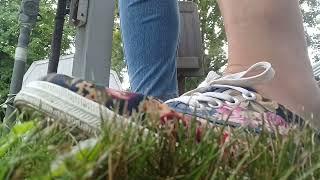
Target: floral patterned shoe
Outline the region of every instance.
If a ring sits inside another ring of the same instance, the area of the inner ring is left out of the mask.
[[[74,125],[83,130],[90,133],[96,133],[100,131],[100,127],[104,120],[111,119],[116,119],[120,121],[128,121],[128,118],[124,118],[124,115],[130,115],[132,111],[136,111],[140,104],[146,97],[142,95],[110,89],[79,79],[59,74],[52,74],[47,76],[40,81],[34,81],[30,83],[19,92],[15,98],[14,102],[16,107],[19,109],[26,107],[41,112],[50,117],[57,120],[60,120],[67,125],[74,126]]]
[[[204,82],[203,82],[195,89],[177,98],[169,100],[165,103],[177,112],[195,116],[199,122],[208,122],[217,125],[226,125],[232,127],[244,127],[250,130],[258,133],[265,129],[271,132],[277,132],[281,134],[286,134],[289,129],[304,126],[304,120],[290,111],[280,104],[271,100],[267,99],[263,97],[251,87],[258,84],[265,83],[273,79],[275,72],[269,62],[260,62],[253,65],[247,70],[239,73],[227,75],[222,77],[218,75],[214,72],[210,72]]]
[[[93,132],[99,131],[102,122],[107,119],[117,116],[119,121],[129,121],[131,113],[137,111],[146,113],[151,115],[158,116],[160,124],[165,124],[174,120],[178,119],[187,127],[194,118],[198,121],[199,127],[198,134],[203,125],[238,127],[242,127],[258,133],[263,129],[273,132],[277,131],[281,134],[286,134],[289,129],[293,127],[302,125],[303,121],[284,107],[277,103],[264,98],[250,87],[257,84],[266,82],[272,79],[274,75],[274,71],[270,64],[266,62],[261,62],[252,66],[246,71],[221,77],[213,72],[209,73],[205,81],[199,85],[199,87],[177,98],[168,101],[164,103],[156,99],[139,94],[119,91],[99,86],[89,82],[79,79],[57,74],[50,75],[39,81],[32,82],[25,87],[15,98],[15,103],[17,107],[23,107],[27,106],[44,113],[55,119],[61,119],[67,124],[73,124],[86,131]]]

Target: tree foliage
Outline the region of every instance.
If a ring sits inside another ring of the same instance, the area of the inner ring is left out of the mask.
[[[113,36],[112,52],[111,65],[113,70],[117,72],[121,81],[123,80],[123,74],[122,72],[125,67],[124,56],[122,40],[121,35],[120,27],[119,14],[118,7],[118,3],[116,3],[114,23]]]
[[[303,8],[302,9],[303,16],[305,29],[306,29],[306,37],[308,45],[311,49],[312,50],[311,54],[311,58],[313,58],[311,61],[315,62],[320,60],[320,51],[319,53],[320,45],[320,31],[319,27],[320,9],[320,1],[318,0],[300,0],[300,3]]]
[[[42,0],[40,7],[40,13],[39,20],[34,28],[32,32],[30,44],[28,52],[28,62],[30,63],[36,60],[42,59],[49,56],[54,23],[55,12],[55,8],[56,0]],[[14,51],[16,47],[19,33],[19,21],[18,21],[20,5],[20,0],[0,0],[0,25],[0,54],[8,56],[13,60]],[[73,40],[74,28],[65,25],[64,31],[64,35],[62,45],[62,52],[64,53],[72,44]]]

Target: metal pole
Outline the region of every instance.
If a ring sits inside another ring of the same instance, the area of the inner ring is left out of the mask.
[[[39,10],[39,6],[40,0],[22,0],[21,5],[20,16],[19,21],[20,19],[20,34],[18,39],[18,43],[17,47],[15,51],[15,59],[12,77],[10,87],[10,89],[7,101],[7,105],[6,115],[4,121],[5,125],[10,128],[15,121],[15,117],[11,116],[14,110],[13,101],[14,97],[21,89],[24,74],[26,69],[25,69],[27,58],[27,50],[30,40],[30,36],[32,29],[36,23]]]
[[[59,62],[61,46],[61,43],[63,34],[63,30],[65,19],[66,10],[67,0],[59,0],[58,3],[55,20],[55,27],[52,38],[51,51],[51,55],[49,60],[48,69],[47,73],[57,73],[58,66]]]
[[[114,16],[115,0],[89,0],[88,10],[84,12],[88,12],[87,18],[86,25],[82,26],[77,29],[76,44],[76,49],[75,58],[73,64],[73,70],[72,72],[73,76],[83,78],[104,86],[108,86],[109,82],[110,69],[111,65],[112,43],[112,37],[114,21]]]

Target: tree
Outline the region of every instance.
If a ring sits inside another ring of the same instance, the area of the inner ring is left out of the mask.
[[[122,40],[121,36],[120,25],[119,15],[118,6],[118,2],[116,3],[115,14],[114,23],[112,49],[111,66],[113,70],[117,72],[121,81],[123,80],[123,75],[122,73],[125,67],[124,56]]]
[[[55,8],[56,0],[42,0],[40,7],[40,16],[39,20],[37,24],[34,28],[31,37],[30,47],[28,51],[28,62],[30,63],[33,61],[48,57],[50,50],[51,41],[54,23],[55,12]],[[17,38],[19,34],[18,16],[20,5],[20,0],[0,0],[0,12],[1,10],[0,19],[0,54],[5,54],[13,59],[14,51],[17,44]],[[62,44],[62,52],[64,53],[72,44],[74,32],[73,28],[66,25],[64,31],[64,36]]]

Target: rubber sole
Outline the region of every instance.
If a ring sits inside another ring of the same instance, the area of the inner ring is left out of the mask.
[[[54,119],[59,119],[65,124],[69,126],[76,126],[81,129],[87,132],[94,133],[100,132],[102,121],[109,120],[115,118],[122,121],[129,121],[126,119],[118,115],[104,106],[83,97],[67,89],[52,83],[41,81],[35,81],[30,83],[18,93],[14,101],[15,105],[19,108],[28,107],[51,117]]]

